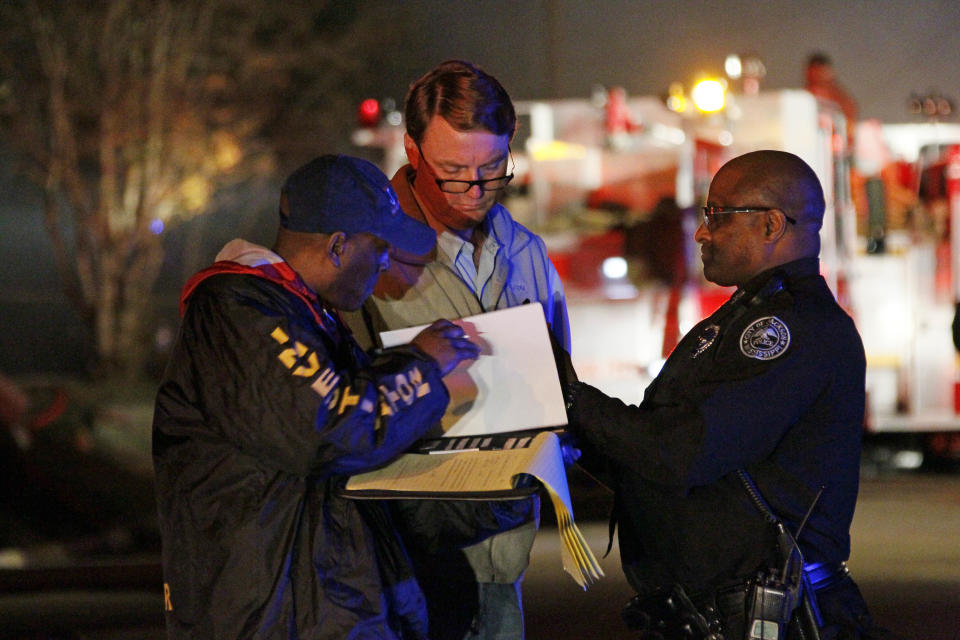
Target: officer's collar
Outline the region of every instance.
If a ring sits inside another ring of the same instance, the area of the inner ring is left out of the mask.
[[[739,289],[735,295],[739,300],[745,296],[752,298],[758,294],[763,294],[765,289],[771,288],[778,289],[785,278],[799,277],[819,274],[819,259],[815,257],[808,257],[789,262],[764,271],[750,279],[744,286]],[[779,284],[774,281],[780,280]]]

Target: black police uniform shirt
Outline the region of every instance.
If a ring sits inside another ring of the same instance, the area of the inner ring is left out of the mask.
[[[640,406],[628,406],[583,383],[577,387],[569,421],[584,439],[585,457],[597,451],[613,477],[621,557],[626,575],[638,592],[679,583],[694,591],[721,586],[749,576],[769,563],[776,545],[773,533],[734,472],[746,468],[777,515],[795,532],[821,487],[825,488],[798,539],[806,562],[841,562],[849,557],[849,528],[856,502],[864,405],[865,360],[862,343],[851,318],[839,307],[821,275],[816,257],[787,263],[757,276],[714,313],[688,333],[671,354],[659,376],[649,386]]]

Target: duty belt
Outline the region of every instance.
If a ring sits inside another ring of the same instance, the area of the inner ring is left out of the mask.
[[[806,586],[815,592],[823,590],[836,584],[849,575],[849,571],[845,562],[833,563],[823,562],[825,563],[809,563],[804,565],[803,572],[805,576]],[[721,613],[725,616],[734,616],[744,612],[744,595],[748,590],[750,582],[729,587],[715,591],[716,602]],[[708,598],[696,597],[692,598],[696,601],[710,600]]]
[[[695,619],[699,618],[705,628],[699,636],[693,633],[682,637],[727,638],[742,638],[746,621],[747,597],[753,582],[748,581],[707,592],[695,593],[688,598],[681,588],[675,586],[673,590],[658,589],[642,597],[638,595],[630,601],[624,611],[624,618],[628,626],[633,629],[657,631],[666,635],[672,632],[688,633],[682,629],[686,626],[696,627]],[[806,563],[803,570],[805,586],[815,593],[837,584],[850,574],[845,562]],[[818,627],[823,620],[817,620]]]
[[[825,562],[821,563],[805,563],[803,569],[805,587],[811,591],[810,600],[817,626],[823,626],[823,621],[820,615],[816,594],[821,591],[837,584],[849,576],[849,571],[845,562]],[[744,617],[746,610],[746,596],[750,586],[749,582],[744,584],[719,590],[714,595],[717,614],[716,618],[724,620],[726,626],[733,627],[739,634],[741,625],[746,621]]]

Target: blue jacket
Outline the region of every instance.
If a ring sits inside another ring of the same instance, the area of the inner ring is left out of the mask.
[[[162,539],[168,634],[170,638],[337,638],[424,638],[427,634],[425,605],[388,512],[379,501],[351,501],[338,494],[348,475],[382,465],[400,454],[440,419],[449,399],[436,362],[408,346],[384,351],[372,360],[359,348],[335,314],[329,311],[284,262],[249,268],[230,261],[197,275],[184,294],[185,312],[180,333],[157,397],[153,431],[153,446]]]

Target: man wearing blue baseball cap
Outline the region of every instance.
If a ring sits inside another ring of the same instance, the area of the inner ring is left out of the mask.
[[[379,501],[351,501],[339,494],[349,475],[383,465],[400,454],[440,419],[450,398],[441,378],[462,361],[476,358],[478,350],[455,324],[440,320],[416,336],[410,345],[379,351],[372,357],[361,350],[339,318],[338,311],[358,309],[387,265],[391,246],[419,254],[432,248],[434,231],[403,214],[388,180],[369,162],[345,156],[321,156],[291,174],[282,189],[278,236],[272,250],[241,240],[232,241],[218,254],[215,264],[192,277],[182,293],[180,333],[158,393],[153,426],[153,449],[163,548],[165,611],[169,638],[426,638],[427,615],[423,598],[388,512]],[[495,516],[478,510],[472,526],[480,537],[504,526]]]

